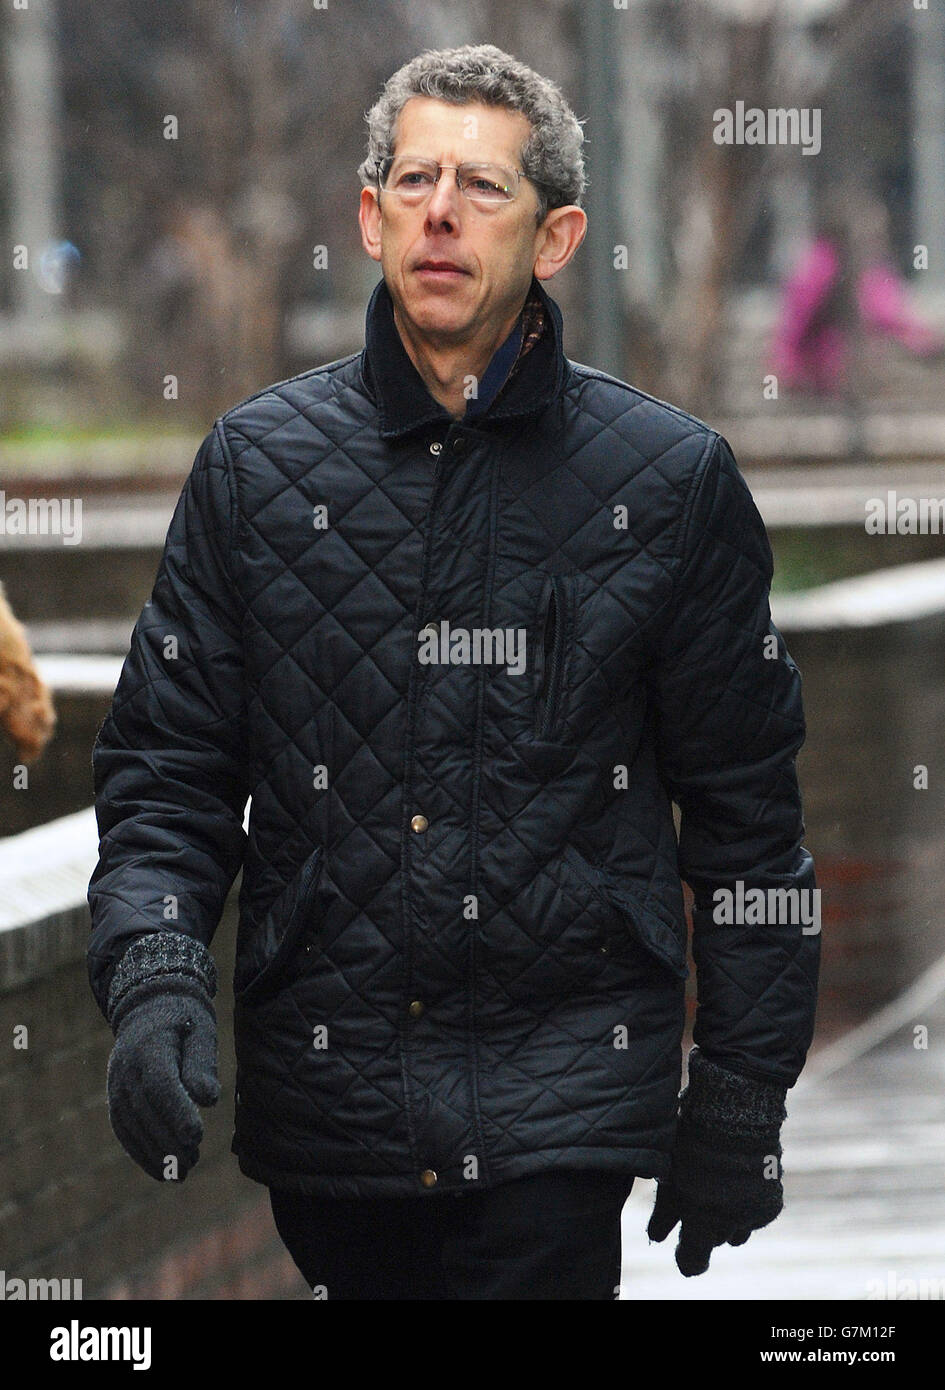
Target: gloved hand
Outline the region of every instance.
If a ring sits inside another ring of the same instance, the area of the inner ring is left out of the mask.
[[[678,1222],[682,1222],[674,1258],[685,1277],[706,1272],[712,1249],[725,1243],[741,1246],[753,1231],[772,1222],[783,1208],[780,1126],[786,1117],[784,1102],[787,1088],[734,1073],[706,1059],[696,1047],[689,1056],[689,1082],[682,1092],[670,1176],[658,1182],[657,1197],[647,1230],[650,1240],[662,1241]]]
[[[137,938],[123,955],[113,976],[108,999],[108,1020],[116,1039],[108,1064],[107,1087],[110,1120],[114,1132],[130,1157],[154,1179],[183,1181],[197,1161],[203,1126],[198,1107],[213,1105],[219,1097],[215,1012],[211,1001],[216,991],[216,966],[204,944],[179,932],[161,931]]]

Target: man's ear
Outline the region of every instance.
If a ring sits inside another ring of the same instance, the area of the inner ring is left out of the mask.
[[[575,205],[569,205],[549,211],[544,222],[538,230],[539,239],[533,275],[540,280],[549,279],[565,267],[572,258],[583,240],[587,230],[587,216],[581,208]]]
[[[376,189],[367,185],[361,189],[358,217],[363,247],[370,257],[379,262],[381,258],[381,212]]]

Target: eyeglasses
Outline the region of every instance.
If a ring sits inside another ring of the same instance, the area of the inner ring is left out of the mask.
[[[440,165],[435,160],[409,155],[401,155],[383,160],[378,166],[378,191],[392,193],[405,204],[417,205],[428,201],[444,169],[453,169],[460,192],[478,206],[492,208],[511,202],[517,197],[521,179],[530,177],[523,171],[492,163],[470,162],[457,166]]]

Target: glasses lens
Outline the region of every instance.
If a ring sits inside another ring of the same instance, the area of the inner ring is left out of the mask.
[[[383,185],[385,189],[395,191],[404,199],[418,201],[429,195],[436,184],[437,166],[435,162],[406,156],[394,158],[388,169],[386,179]]]
[[[459,171],[459,177],[463,190],[470,199],[482,203],[501,203],[510,201],[515,196],[517,181],[516,171],[494,164],[464,164]]]

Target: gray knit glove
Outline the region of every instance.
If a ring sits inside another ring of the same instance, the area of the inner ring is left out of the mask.
[[[113,1131],[131,1158],[147,1173],[158,1181],[182,1181],[197,1161],[203,1127],[198,1107],[213,1105],[218,1099],[216,1021],[212,1002],[217,982],[215,962],[201,942],[176,931],[160,931],[137,938],[121,957],[109,989],[107,1017],[116,1039],[108,1064],[107,1083],[109,1114]]]
[[[780,1126],[786,1117],[784,1102],[787,1088],[734,1073],[712,1062],[694,1047],[689,1056],[689,1085],[682,1091],[670,1176],[658,1183],[657,1197],[647,1230],[650,1240],[661,1241],[681,1222],[675,1257],[680,1272],[687,1277],[707,1271],[712,1249],[725,1243],[741,1246],[753,1231],[772,1222],[783,1208]]]

